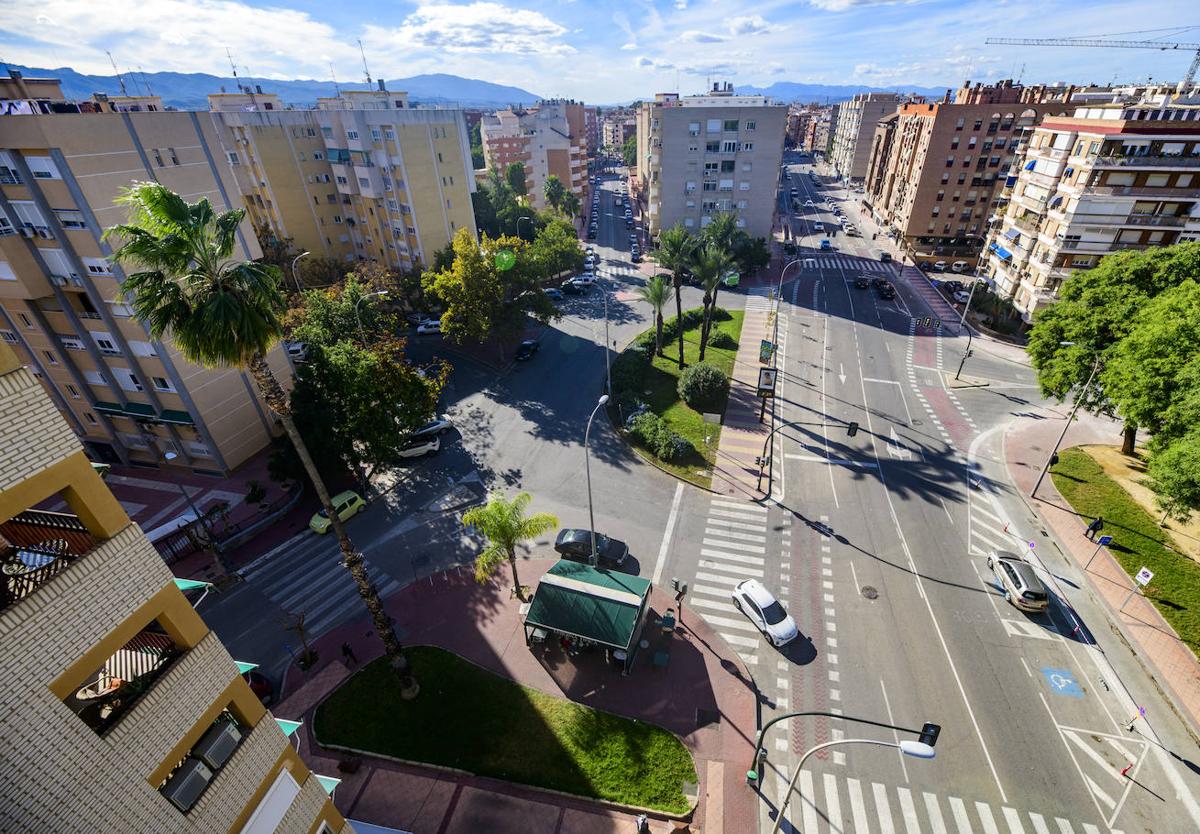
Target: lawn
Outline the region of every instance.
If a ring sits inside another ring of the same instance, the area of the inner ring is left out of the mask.
[[[414,647],[406,650],[422,689],[415,701],[403,701],[385,659],[374,660],[334,692],[316,711],[314,731],[319,742],[462,769],[472,773],[583,796],[681,814],[690,810],[683,791],[684,782],[696,782],[695,764],[679,739],[664,729],[598,711],[515,684],[446,651],[431,647]]]
[[[1118,483],[1108,476],[1094,459],[1082,449],[1069,449],[1060,453],[1058,463],[1050,470],[1055,486],[1077,512],[1089,518],[1104,516],[1104,534],[1112,535],[1114,540],[1109,549],[1132,578],[1143,565],[1154,573],[1154,578],[1145,590],[1146,595],[1194,653],[1200,654],[1200,564],[1171,548],[1167,532]]]
[[[691,482],[707,488],[711,483],[711,472],[715,462],[720,430],[720,424],[705,423],[701,413],[688,406],[678,395],[678,382],[681,371],[678,365],[678,340],[664,344],[664,356],[656,356],[636,395],[675,432],[691,442],[696,451],[680,461],[673,463],[662,461],[646,449],[634,444],[638,451],[669,471]],[[743,311],[719,311],[722,320],[714,321],[710,341],[719,332],[730,335],[735,345],[739,341],[744,315]],[[716,366],[728,377],[732,375],[737,348],[716,348],[710,343],[705,353],[705,362]],[[684,331],[684,361],[689,366],[699,362],[699,343],[700,329],[699,325]],[[712,406],[712,413],[723,414],[725,405],[724,400]]]

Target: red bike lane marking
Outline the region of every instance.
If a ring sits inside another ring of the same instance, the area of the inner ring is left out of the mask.
[[[921,386],[921,390],[938,419],[951,438],[954,444],[961,452],[968,449],[973,436],[973,431],[962,415],[951,401],[945,389],[939,386]]]

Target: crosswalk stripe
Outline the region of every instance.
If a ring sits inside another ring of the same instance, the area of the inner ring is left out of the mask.
[[[738,530],[756,531],[760,532],[766,529],[762,524],[752,524],[721,519],[713,518],[707,518],[705,524],[721,527],[727,527],[731,529]]]
[[[1060,817],[1056,817],[1055,820],[1061,834],[1074,834],[1074,832],[1070,822]]]
[[[1029,816],[1035,830],[1036,834],[1052,834],[1045,822],[1044,818],[1039,814],[1030,812]]]
[[[290,594],[286,596],[278,596],[267,593],[281,608],[288,609],[299,607],[299,603],[316,596],[322,608],[333,602],[346,597],[351,593],[351,589],[340,583],[326,582],[300,585]],[[319,592],[315,595],[313,590],[319,588]]]
[[[709,614],[704,614],[704,619],[711,624],[717,627],[732,628],[741,631],[746,631],[757,634],[759,631],[756,627],[747,621],[743,620],[721,617]]]
[[[818,816],[815,804],[810,798],[815,796],[811,771],[801,770],[800,800],[803,804],[804,832],[817,832]]]
[[[703,608],[716,610],[728,613],[736,613],[736,608],[729,603],[715,601],[702,598],[695,598],[691,600],[691,606],[695,608]],[[705,615],[707,620],[709,615]]]
[[[923,796],[925,801],[930,823],[933,830],[933,834],[947,834],[943,818],[941,813],[940,806],[935,795],[929,792],[923,792]]]
[[[721,588],[697,584],[692,586],[691,591],[694,594],[706,594],[720,597],[726,600],[730,599],[730,587]]]
[[[705,535],[711,535],[723,537],[729,539],[754,543],[765,543],[767,537],[753,534],[715,528],[705,528]]]
[[[731,587],[744,577],[740,575],[732,576],[727,576],[697,571],[695,579],[718,583],[727,583],[728,587],[723,589],[723,593],[728,594]]]
[[[708,548],[701,548],[700,553],[701,555],[749,565],[760,566],[765,564],[764,560],[756,557],[746,556]]]
[[[1099,829],[1095,825],[1087,824],[1083,824],[1083,829],[1086,834],[1100,834]]]
[[[1002,811],[1012,834],[1025,834],[1018,812],[1013,808],[1006,806],[1002,806]]]
[[[1006,542],[998,542],[986,536],[976,527],[972,532],[974,538],[979,540],[990,547],[991,550],[999,551],[1013,548],[1012,545]]]
[[[921,834],[915,807],[912,799],[911,792],[906,788],[898,786],[897,791],[902,812],[905,823],[907,834]]]
[[[948,800],[950,804],[952,813],[958,829],[958,834],[973,834],[973,832],[963,801],[957,797],[951,796]]]
[[[980,819],[981,825],[986,834],[1000,834],[991,811],[990,806],[982,802],[975,802],[977,813]]]
[[[886,789],[881,783],[872,783],[872,787],[876,806],[876,811],[882,834],[894,834],[894,827],[892,821],[890,806],[887,797]]]
[[[698,563],[699,567],[714,570],[720,570],[733,572],[740,579],[749,577],[758,578],[763,578],[764,574],[763,570],[753,568],[734,565],[729,565],[702,559]]]
[[[714,508],[709,511],[710,517],[714,516],[745,521],[756,521],[761,523],[765,523],[765,519],[761,517],[748,513],[731,511],[723,509]]]
[[[842,817],[839,793],[837,787],[836,775],[827,773],[824,777],[824,783],[826,803],[826,814],[831,830],[837,832],[842,830]]]
[[[740,646],[746,648],[756,649],[759,644],[758,640],[728,633],[719,631],[718,634],[729,644],[735,646]]]
[[[729,541],[705,537],[701,540],[703,544],[750,553],[765,554],[765,546],[750,544],[734,541]]]
[[[768,512],[767,508],[748,502],[737,502],[721,499],[713,498],[710,503],[710,507],[723,507],[758,513],[764,515]]]
[[[846,778],[847,786],[850,800],[851,812],[854,822],[855,831],[864,834],[870,834],[859,780],[852,778]]]

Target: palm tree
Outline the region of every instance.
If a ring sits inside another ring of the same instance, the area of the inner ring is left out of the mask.
[[[505,499],[502,493],[492,493],[486,505],[473,508],[463,515],[463,524],[478,528],[488,540],[487,545],[475,559],[475,579],[482,583],[492,576],[500,565],[507,559],[510,566],[514,587],[514,592],[519,600],[525,601],[524,590],[519,581],[517,570],[516,549],[521,543],[534,539],[558,526],[558,519],[550,513],[537,513],[526,517],[525,512],[532,499],[529,493],[520,492],[510,501]]]
[[[415,697],[419,689],[375,587],[367,573],[362,554],[355,549],[334,509],[327,489],[292,418],[289,400],[264,358],[282,335],[281,315],[286,307],[278,267],[232,258],[244,209],[216,213],[206,198],[192,204],[156,182],[137,182],[123,191],[117,202],[129,209],[129,222],[106,229],[103,238],[118,237],[121,246],[112,255],[114,261],[135,266],[139,271],[129,273],[122,287],[137,317],[157,340],[169,334],[187,361],[206,367],[234,367],[250,371],[266,403],[279,417],[300,458],[334,530],[342,555],[342,562],[351,575],[381,637],[389,662],[399,679],[403,698]]]
[[[654,311],[656,334],[655,353],[659,356],[663,355],[663,348],[662,341],[664,321],[663,310],[670,296],[671,288],[669,281],[671,277],[663,274],[656,274],[645,285],[637,289],[637,294],[639,298],[649,304]]]
[[[709,242],[695,253],[693,259],[693,268],[703,290],[703,319],[701,331],[699,359],[703,361],[713,313],[716,307],[716,300],[723,278],[733,263],[733,258],[728,252],[720,248],[714,242]]]
[[[659,247],[655,255],[661,266],[672,273],[673,284],[677,311],[679,367],[684,368],[684,347],[681,293],[683,273],[689,265],[696,243],[695,238],[679,223],[661,233],[659,240]]]

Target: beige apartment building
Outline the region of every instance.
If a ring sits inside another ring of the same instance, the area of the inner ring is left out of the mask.
[[[1009,179],[1009,201],[989,239],[983,270],[997,292],[1009,298],[1028,323],[1038,308],[1056,298],[1059,285],[1075,271],[1092,267],[1106,254],[1118,251],[1170,245],[1183,240],[1200,238],[1200,95],[1176,96],[1170,88],[1111,91],[1108,102],[1076,106],[1070,116],[1047,115],[1031,135],[1017,171]]]
[[[341,96],[319,99],[317,110],[255,109],[253,105],[227,107],[226,94],[210,96],[212,124],[216,127],[222,159],[230,168],[253,225],[267,227],[279,238],[292,238],[294,250],[347,263],[374,262],[405,272],[432,263],[434,253],[445,246],[460,227],[476,231],[471,198],[475,182],[465,118],[459,109],[410,108],[407,93],[387,91],[382,80],[376,90],[342,92]]]
[[[630,137],[636,135],[637,125],[636,117],[620,115],[610,117],[604,122],[603,129],[604,140],[603,145],[608,148],[619,150]]]
[[[705,227],[717,212],[736,212],[738,226],[754,237],[769,237],[773,228],[777,189],[787,117],[787,105],[775,104],[765,96],[734,95],[731,84],[718,84],[707,94],[681,97],[673,93],[658,93],[653,102],[644,102],[637,116],[637,159],[638,197],[643,203],[651,236],[678,223],[695,232]]]
[[[830,144],[829,162],[841,178],[860,183],[866,176],[874,130],[880,119],[896,112],[903,99],[896,93],[868,93],[857,95],[840,105]]]
[[[311,773],[287,738],[296,723],[278,721],[261,704],[241,675],[255,664],[235,662],[184,596],[204,591],[175,579],[140,529],[129,518],[93,468],[55,402],[8,346],[0,343],[0,649],[6,684],[0,697],[6,718],[0,738],[0,762],[4,763],[4,789],[0,795],[0,831],[155,832],[162,834],[348,834],[353,830],[328,798],[337,780]],[[48,512],[32,508],[60,498],[71,512]]]
[[[485,115],[480,124],[485,161],[489,169],[502,171],[513,162],[520,162],[525,168],[527,192],[531,205],[539,210],[545,210],[544,186],[549,176],[554,175],[582,201],[585,197],[588,177],[588,153],[585,105],[568,100],[545,100],[526,110],[501,110],[492,115]]]
[[[8,113],[0,126],[0,337],[41,382],[61,414],[95,460],[125,464],[181,466],[214,473],[227,473],[268,444],[277,425],[247,374],[235,369],[206,369],[187,362],[169,341],[155,340],[134,317],[121,292],[123,269],[110,263],[111,247],[100,239],[105,228],[126,220],[126,210],[113,204],[121,189],[136,180],[156,180],[192,202],[207,197],[219,212],[239,207],[239,188],[214,122],[205,113],[165,112],[152,96],[131,103],[113,96],[78,103],[65,100],[56,79],[26,79],[14,74],[0,81],[0,96]],[[248,218],[239,231],[236,258],[262,257]],[[267,358],[281,379],[290,379],[287,357],[277,349]]]
[[[874,148],[870,154],[863,203],[915,261],[966,260],[973,263],[981,250],[989,217],[994,213],[1017,148],[1045,114],[1065,115],[1072,87],[1023,87],[1006,79],[993,87],[968,82],[953,95],[933,103],[907,103],[900,106],[895,125],[872,139],[887,142],[886,148]]]

